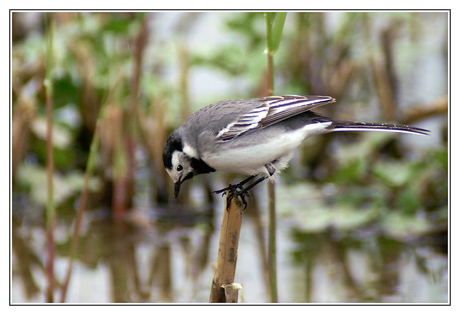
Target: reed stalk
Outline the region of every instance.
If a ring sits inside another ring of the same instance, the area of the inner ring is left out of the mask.
[[[276,233],[276,189],[274,181],[268,181],[268,189],[269,227],[268,250],[269,281],[270,287],[270,300],[273,304],[278,302],[277,276]],[[267,94],[270,96],[274,94],[274,55],[278,48],[280,43],[285,20],[287,13],[285,12],[277,12],[275,13],[269,12],[264,14],[266,19],[267,51],[268,64],[267,67]]]
[[[46,57],[47,62],[45,79],[44,84],[46,99],[46,120],[47,130],[46,137],[47,159],[47,195],[46,218],[46,232],[47,254],[46,268],[47,278],[46,300],[49,304],[54,302],[54,292],[55,282],[54,271],[55,249],[54,237],[55,219],[54,187],[54,183],[53,179],[54,175],[53,137],[53,85],[52,81],[53,61],[53,30],[54,26],[52,16],[47,14]]]
[[[62,284],[61,289],[60,303],[64,303],[66,299],[68,286],[72,275],[73,265],[75,258],[78,245],[80,228],[83,220],[83,216],[85,211],[87,202],[90,179],[91,179],[91,174],[95,171],[99,154],[100,135],[99,128],[96,127],[96,131],[94,135],[93,139],[91,143],[89,156],[85,171],[84,182],[80,200],[75,220],[73,232],[71,242],[69,256],[69,263],[65,278]]]

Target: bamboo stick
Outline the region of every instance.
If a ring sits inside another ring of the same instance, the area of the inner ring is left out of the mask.
[[[243,204],[240,198],[235,197],[230,200],[228,204],[228,198],[226,198],[226,204],[223,216],[217,259],[217,265],[212,283],[210,298],[210,303],[236,303],[238,299],[238,291],[241,287],[234,283],[237,261],[239,240],[242,221],[243,208]]]

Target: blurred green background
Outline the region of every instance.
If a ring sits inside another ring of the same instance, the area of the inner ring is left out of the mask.
[[[12,303],[39,303],[45,301],[46,275],[47,174],[46,101],[52,101],[55,221],[55,296],[59,298],[68,264],[73,230],[86,172],[90,173],[88,201],[79,233],[80,239],[65,302],[71,303],[150,302],[208,302],[223,204],[222,198],[209,193],[238,179],[224,173],[201,176],[186,184],[179,203],[171,203],[172,181],[166,176],[161,159],[164,144],[170,132],[179,126],[193,111],[220,100],[266,96],[267,64],[264,12],[11,12],[11,39],[12,104],[11,115],[12,232],[11,299]],[[279,241],[279,302],[293,303],[380,302],[413,303],[448,303],[448,158],[449,12],[329,12],[288,12],[275,64],[275,94],[330,95],[338,101],[317,111],[335,119],[408,124],[432,130],[430,137],[383,133],[335,133],[306,140],[277,184]],[[242,283],[241,303],[268,303],[266,271],[267,207],[265,186],[261,184],[245,214],[240,244],[236,282]],[[47,99],[45,77],[51,81],[52,95]],[[94,164],[88,164],[91,143],[97,143],[93,150]]]

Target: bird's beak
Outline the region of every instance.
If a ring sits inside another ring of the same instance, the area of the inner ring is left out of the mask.
[[[174,185],[174,199],[177,200],[182,182],[183,182],[186,180],[190,179],[195,175],[193,174],[195,173],[191,172],[184,177],[181,176],[178,180]]]
[[[181,185],[181,181],[179,180],[175,183],[174,188],[174,198],[176,201],[179,194]]]

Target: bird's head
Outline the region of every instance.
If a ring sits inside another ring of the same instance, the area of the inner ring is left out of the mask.
[[[180,189],[181,185],[184,181],[192,178],[196,173],[192,165],[192,158],[182,151],[184,147],[183,142],[180,137],[178,137],[177,133],[172,133],[168,139],[165,146],[163,154],[163,160],[166,171],[175,183],[174,188],[174,198],[177,199]]]

